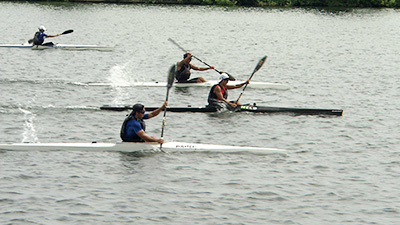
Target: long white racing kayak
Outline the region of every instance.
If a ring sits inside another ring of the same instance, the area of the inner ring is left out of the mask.
[[[83,45],[65,44],[45,45],[35,45],[24,43],[26,44],[0,44],[0,48],[29,48],[33,50],[55,49],[74,50],[92,50],[107,51],[111,51],[115,48],[109,46],[91,45]]]
[[[0,47],[3,48],[32,48],[33,46],[34,45],[27,43],[23,43],[25,44],[0,44]]]
[[[0,150],[15,151],[85,151],[94,152],[99,151],[122,152],[160,151],[160,144],[156,143],[135,143],[131,142],[111,143],[100,143],[95,142],[91,143],[24,143],[0,144]],[[162,150],[169,152],[222,152],[227,153],[244,152],[260,154],[285,153],[286,151],[281,149],[273,148],[254,147],[244,146],[215,145],[211,144],[186,143],[184,142],[167,142],[162,145]]]
[[[288,90],[290,86],[283,84],[279,83],[263,82],[255,82],[251,81],[248,86],[249,88],[264,89],[266,89]],[[219,82],[216,80],[210,80],[202,83],[174,83],[173,86],[178,87],[210,87]],[[152,87],[165,87],[167,86],[167,82],[132,82],[134,83],[129,83],[129,86],[133,86]],[[235,80],[237,81],[229,81],[228,85],[234,85],[242,83],[246,81],[241,81]]]

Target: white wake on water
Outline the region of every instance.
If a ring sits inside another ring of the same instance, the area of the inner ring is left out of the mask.
[[[31,142],[35,143],[38,142],[38,139],[36,130],[34,126],[34,121],[36,117],[37,116],[33,113],[20,107],[19,106],[19,110],[24,113],[24,122],[25,120],[24,127],[23,138],[22,142]]]
[[[132,63],[133,65],[134,60],[132,59],[122,64],[118,64],[111,68],[110,71],[110,76],[108,79],[111,83],[116,93],[114,98],[113,103],[117,105],[122,104],[124,99],[128,99],[130,98],[129,94],[126,89],[122,88],[123,87],[129,86],[129,84],[133,83],[138,81],[138,76],[136,75],[132,75],[133,67]]]

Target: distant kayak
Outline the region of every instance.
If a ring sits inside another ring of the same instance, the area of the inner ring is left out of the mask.
[[[166,87],[168,82],[158,81],[146,81],[144,82],[129,82],[117,84],[110,83],[92,82],[85,83],[79,82],[74,82],[75,85],[86,86],[107,86],[130,87]],[[279,83],[265,82],[250,82],[247,88],[258,89],[266,89],[285,90],[289,90],[290,88],[288,85]],[[172,87],[181,88],[196,87],[205,88],[209,88],[213,85],[219,82],[216,80],[210,80],[203,83],[174,83]],[[229,84],[235,84],[242,83],[245,81],[230,81]]]
[[[115,48],[113,47],[108,46],[92,45],[84,45],[64,44],[44,45],[34,45],[27,43],[23,44],[0,44],[0,48],[29,48],[33,50],[55,49],[74,50],[92,50],[107,51],[111,51]]]

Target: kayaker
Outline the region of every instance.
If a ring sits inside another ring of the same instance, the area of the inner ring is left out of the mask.
[[[146,127],[144,120],[149,119],[156,116],[169,104],[166,100],[163,105],[159,108],[149,113],[146,113],[144,105],[138,103],[138,104],[133,105],[133,110],[124,121],[122,125],[120,135],[121,139],[125,142],[157,142],[161,144],[165,141],[160,138],[150,136],[145,133]]]
[[[199,71],[205,71],[210,69],[214,69],[214,66],[206,67],[198,67],[190,63],[192,58],[192,54],[190,52],[183,54],[183,60],[177,63],[177,71],[176,78],[179,84],[180,83],[202,83],[207,81],[202,77],[198,77],[190,79],[189,79],[191,74],[190,71],[191,69]]]
[[[33,43],[34,45],[55,45],[51,42],[45,43],[43,44],[45,38],[56,37],[60,36],[60,34],[52,35],[48,35],[44,33],[46,30],[46,28],[42,25],[38,27],[39,31],[34,34]]]
[[[223,72],[219,79],[219,83],[212,86],[209,93],[208,100],[209,106],[217,108],[219,110],[223,108],[233,109],[234,108],[238,105],[240,105],[240,103],[235,101],[228,101],[228,89],[234,89],[239,88],[243,86],[247,83],[249,83],[249,80],[243,83],[235,85],[227,85],[229,81],[229,77],[230,76]]]

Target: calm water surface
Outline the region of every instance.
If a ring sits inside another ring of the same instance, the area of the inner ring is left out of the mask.
[[[248,78],[260,58],[267,54],[268,60],[252,80],[289,84],[289,91],[247,89],[240,102],[276,106],[322,108],[340,108],[344,110],[344,117],[332,117],[226,113],[214,114],[168,113],[164,139],[190,142],[260,146],[287,149],[288,155],[221,154],[215,153],[178,153],[138,154],[70,152],[0,152],[0,224],[400,224],[399,174],[400,170],[399,105],[400,89],[399,69],[400,61],[400,10],[383,9],[379,10],[364,9],[333,12],[321,10],[239,8],[82,4],[64,6],[6,3],[0,4],[0,29],[4,31],[0,43],[19,44],[31,38],[39,25],[44,23],[50,35],[74,28],[73,33],[48,40],[65,44],[94,44],[115,46],[114,52],[11,49],[0,49],[0,142],[119,142],[119,128],[127,112],[111,112],[98,110],[101,105],[130,105],[140,101],[149,106],[160,106],[165,98],[166,88],[137,88],[128,85],[136,81],[165,81],[170,66],[182,58],[182,51],[167,40],[172,38],[204,61],[243,80]],[[204,106],[209,90],[198,88],[174,89],[170,93],[170,106]],[[147,122],[149,134],[157,136],[161,133],[162,115]],[[192,74],[215,80],[219,75],[212,71]],[[232,90],[229,99],[236,99],[241,90]]]

